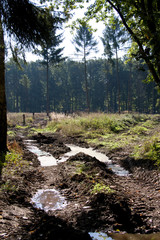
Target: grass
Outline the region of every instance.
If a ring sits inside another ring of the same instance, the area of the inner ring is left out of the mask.
[[[57,119],[49,123],[47,127],[50,131],[58,131],[67,136],[77,136],[79,135],[83,138],[90,144],[96,146],[101,144],[101,147],[110,151],[122,148],[128,148],[133,157],[137,159],[144,158],[149,158],[155,161],[157,165],[160,165],[158,160],[159,156],[159,143],[154,140],[157,133],[160,129],[160,124],[158,120],[159,116],[158,115],[136,114],[112,114],[94,113],[88,114],[82,114],[81,116],[65,118]],[[141,145],[141,147],[137,146]]]
[[[93,113],[88,114],[84,113],[77,115],[72,115],[66,116],[63,114],[50,113],[52,121],[49,121],[46,127],[39,127],[30,129],[30,134],[38,132],[44,133],[47,132],[53,132],[51,133],[59,132],[67,137],[70,136],[80,137],[82,138],[91,145],[96,146],[100,146],[109,152],[110,151],[122,149],[129,149],[129,151],[135,159],[142,158],[153,158],[150,151],[146,150],[148,145],[149,145],[152,151],[154,147],[154,153],[152,152],[154,156],[155,161],[158,161],[158,156],[159,155],[155,156],[155,151],[158,151],[158,141],[155,145],[155,138],[157,137],[157,133],[160,129],[159,115],[135,114],[115,114]],[[14,123],[18,125],[20,121],[22,125],[22,113],[14,114],[8,116],[9,122]],[[46,118],[46,114],[37,114],[37,117],[44,120]],[[27,118],[29,123],[31,120],[32,114],[26,114],[26,120]],[[11,136],[15,134],[11,131],[7,133]],[[36,119],[36,113],[35,116]]]
[[[28,166],[28,162],[23,160],[23,155],[22,150],[18,143],[15,141],[7,145],[9,150],[5,156],[6,157],[0,159],[0,163],[2,170],[2,178],[4,182],[0,187],[0,191],[15,191],[18,189],[18,185],[16,186],[12,183],[13,180],[18,178],[18,175],[22,173],[24,169],[26,169]],[[1,161],[2,159],[3,161]]]
[[[135,159],[147,159],[152,160],[155,164],[156,165],[160,168],[160,143],[159,138],[160,140],[160,134],[155,134],[157,135],[154,135],[145,141],[144,140],[143,144],[135,146],[132,156],[134,156]]]
[[[78,116],[75,118],[70,118],[59,120],[55,120],[49,123],[47,127],[51,130],[55,131],[55,129],[62,132],[67,135],[80,134],[86,133],[87,132],[91,132],[97,134],[105,135],[107,133],[118,133],[127,129],[130,125],[135,124],[135,118],[131,118],[133,117],[129,115],[128,116],[124,115],[112,114],[109,115],[101,113],[102,114],[96,113],[98,114],[92,114],[80,116]]]
[[[18,126],[22,126],[23,124],[23,115],[25,115],[25,122],[26,124],[24,125],[31,125],[34,120],[35,117],[35,119],[40,119],[44,120],[47,119],[46,113],[35,113],[33,119],[33,113],[29,113],[19,112],[17,113],[8,113],[7,116],[7,122],[9,127],[16,126],[16,125]]]
[[[116,192],[115,191],[111,189],[108,185],[106,186],[105,184],[101,183],[96,183],[93,187],[92,191],[91,189],[91,194],[104,193],[108,194],[112,193]]]

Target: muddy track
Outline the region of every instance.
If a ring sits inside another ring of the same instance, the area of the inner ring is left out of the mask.
[[[123,165],[129,166],[133,173],[126,177],[117,176],[110,171],[105,164],[101,163],[95,159],[84,154],[79,154],[74,157],[70,158],[67,162],[59,164],[58,166],[44,167],[39,166],[36,156],[28,151],[24,145],[20,136],[17,140],[24,150],[24,159],[29,162],[29,169],[24,169],[23,173],[18,175],[12,182],[19,185],[18,191],[14,193],[6,193],[0,196],[1,209],[0,216],[0,223],[3,229],[0,233],[1,239],[66,239],[91,239],[87,233],[89,231],[101,230],[105,231],[114,231],[118,229],[122,231],[143,233],[160,232],[160,172],[153,168],[136,166],[133,160],[130,160],[126,153],[119,156],[118,152],[112,154],[113,161],[117,161]],[[65,196],[68,202],[67,208],[63,210],[52,211],[47,214],[40,210],[36,209],[31,205],[30,200],[34,193],[39,189],[46,189],[49,188],[56,188]],[[58,157],[69,150],[64,143],[75,143],[81,146],[87,145],[83,139],[66,139],[62,136],[57,134],[53,135],[43,135],[39,134],[31,139],[36,139],[40,148],[49,152],[54,156]],[[109,193],[101,192],[94,194],[90,193],[95,183],[102,183],[110,186],[113,192]],[[84,171],[77,172],[78,164],[83,163]]]

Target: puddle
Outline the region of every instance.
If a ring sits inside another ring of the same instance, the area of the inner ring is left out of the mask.
[[[37,155],[39,160],[41,164],[41,166],[51,166],[56,165],[60,162],[65,162],[68,158],[77,154],[80,152],[82,152],[96,158],[96,159],[107,164],[109,168],[111,168],[113,172],[120,176],[126,176],[130,173],[118,165],[114,164],[112,164],[112,161],[104,154],[98,152],[92,148],[84,148],[73,145],[67,145],[71,150],[71,151],[63,155],[60,159],[56,159],[50,154],[46,152],[39,149],[36,144],[36,141],[32,140],[26,140],[25,143],[28,149],[28,150]],[[67,206],[67,202],[65,199],[57,190],[53,189],[44,189],[42,190],[38,190],[31,200],[32,203],[34,207],[44,210],[46,212],[50,211],[60,210],[66,207]],[[100,232],[89,232],[89,234],[93,240],[159,240],[160,238],[160,233],[150,234],[133,234],[111,233],[113,234],[108,233],[108,236],[106,233]]]
[[[93,148],[85,148],[73,145],[66,144],[68,145],[65,145],[71,149],[71,150],[72,151],[68,152],[65,154],[60,158],[60,162],[64,162],[65,161],[70,157],[75,155],[81,152],[82,152],[91,156],[92,157],[96,157],[99,161],[103,162],[110,163],[110,161],[108,157],[106,155],[96,151],[97,150],[93,150]]]
[[[41,166],[45,167],[46,166],[56,166],[58,163],[67,161],[68,158],[82,152],[93,157],[94,157],[100,161],[106,163],[108,166],[108,168],[111,168],[114,173],[120,176],[125,176],[129,175],[129,172],[123,168],[116,164],[113,164],[111,160],[104,154],[97,151],[92,148],[85,148],[73,145],[65,145],[71,149],[71,151],[65,154],[59,159],[54,158],[50,153],[40,150],[37,146],[35,140],[26,140],[24,141],[26,145],[28,150],[37,155],[38,159],[40,162]]]
[[[118,233],[114,233],[107,235],[106,233],[98,232],[89,232],[90,237],[91,235],[92,240],[159,240],[160,238],[160,233],[146,234],[130,234],[124,233],[126,234]]]
[[[36,145],[36,141],[34,140],[26,140],[24,141],[26,145],[28,150],[36,155],[37,155],[38,159],[40,162],[41,166],[56,166],[58,162],[57,163],[57,159],[53,157],[50,153],[40,150]]]
[[[67,160],[68,158],[77,154],[78,153],[82,152],[91,156],[91,157],[95,157],[97,159],[102,162],[107,163],[107,166],[112,169],[112,171],[116,174],[120,176],[125,176],[129,175],[129,172],[123,168],[116,164],[112,164],[112,161],[104,154],[97,151],[92,148],[83,148],[78,146],[72,145],[65,145],[71,149],[71,151],[65,154],[60,158],[59,162],[63,162]]]
[[[36,194],[35,194],[31,200],[32,203],[34,207],[44,210],[45,212],[63,209],[64,208],[67,206],[67,201],[65,199],[57,190],[53,189],[47,189],[43,190],[38,190]]]
[[[101,232],[89,232],[89,234],[92,239],[93,240],[112,240],[114,239],[110,237],[106,234]]]

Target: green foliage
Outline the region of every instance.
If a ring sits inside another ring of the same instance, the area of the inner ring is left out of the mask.
[[[16,128],[19,129],[25,129],[29,127],[27,126],[26,126],[16,125]]]
[[[98,114],[91,114],[85,116],[85,115],[81,117],[64,119],[60,121],[53,121],[47,125],[47,128],[54,131],[57,129],[57,131],[61,131],[65,134],[67,135],[78,134],[85,134],[91,132],[95,134],[100,134],[104,135],[106,133],[117,133],[127,128],[128,128],[128,122],[126,125],[126,119],[121,116],[114,114],[116,115]]]
[[[11,137],[15,137],[16,135],[17,134],[13,131],[7,131],[7,135]]]
[[[133,42],[138,46],[133,54],[133,55],[137,60],[142,59],[146,62],[155,82],[160,86],[160,72],[157,66],[158,66],[160,59],[160,48],[159,44],[160,40],[160,31],[159,24],[160,26],[159,13],[160,9],[159,4],[159,0],[149,1],[137,1],[123,0],[119,1],[115,0],[109,1],[96,0],[94,1],[87,1],[89,5],[86,13],[84,19],[81,20],[82,23],[91,20],[89,19],[94,19],[97,21],[102,21],[109,25],[108,17],[112,18],[111,19],[111,24],[113,24],[112,13],[115,11],[118,15],[122,25],[123,25],[128,32],[131,37]],[[80,1],[71,1],[65,0],[61,2],[56,0],[56,4],[61,4],[62,7],[67,15],[70,15],[72,10],[81,7],[84,0]],[[79,22],[79,18],[77,21]]]
[[[110,24],[107,24],[105,29],[103,33],[103,37],[101,39],[104,46],[104,52],[105,56],[106,56],[110,59],[112,59],[113,55],[118,53],[118,50],[123,47],[125,42],[127,41],[127,37],[125,31],[125,29],[121,27],[120,23],[118,18],[113,15],[110,20],[109,23]]]
[[[12,143],[8,144],[8,148],[9,150],[5,156],[5,160],[3,164],[3,174],[6,175],[14,175],[20,172],[21,172],[22,166],[28,166],[28,163],[23,161],[22,152],[22,150],[18,143],[15,141]]]
[[[82,23],[77,31],[75,36],[74,37],[73,42],[75,45],[76,51],[81,53],[83,58],[85,59],[90,53],[92,51],[96,51],[97,49],[96,47],[98,43],[94,38],[93,34],[90,32],[86,23]]]
[[[132,128],[129,132],[129,134],[145,135],[148,133],[149,129],[145,128],[147,127],[141,126],[136,126]]]
[[[7,78],[6,86],[7,90],[7,102],[8,110],[14,112],[24,112],[28,111],[33,112],[42,112],[46,111],[46,69],[38,62],[32,62],[26,65],[23,65],[24,71],[19,70],[11,61],[6,64]],[[85,87],[84,78],[84,65],[82,62],[70,61],[69,60],[62,63],[58,68],[53,68],[50,64],[48,77],[49,87],[48,91],[49,97],[50,109],[56,112],[69,112],[85,111],[86,107]],[[147,77],[147,72],[138,71],[135,63],[125,65],[124,62],[119,59],[119,77],[121,84],[121,91],[120,95],[121,103],[120,105],[121,111],[127,110],[129,104],[127,95],[132,92],[135,94],[130,94],[130,110],[142,113],[143,111],[150,113],[160,111],[160,105],[156,104],[156,102],[159,98],[158,93],[150,90],[154,88],[154,83],[146,84],[141,82]],[[118,99],[115,98],[117,92],[116,73],[108,60],[102,59],[95,60],[89,60],[87,63],[88,82],[90,86],[88,89],[90,93],[89,95],[90,99],[90,110],[93,112],[101,111],[116,112],[117,110]],[[19,81],[25,73],[29,77],[31,84],[27,92]],[[114,64],[116,63],[114,58],[113,60]],[[155,100],[153,105],[153,99]],[[127,87],[129,83],[129,88]]]
[[[3,184],[2,184],[0,188],[0,192],[15,192],[17,189],[15,185],[13,185],[9,180],[7,181]]]
[[[4,170],[11,174],[16,173],[14,172],[18,172],[22,165],[23,164],[22,159],[22,154],[15,151],[16,150],[12,150],[6,154],[5,159],[4,167],[7,167]]]
[[[110,188],[110,187],[105,185],[101,183],[96,183],[93,187],[93,189],[91,191],[92,194],[103,193],[110,194],[116,192]]]
[[[152,136],[154,137],[152,137],[148,140],[143,143],[143,144],[139,146],[135,146],[135,147],[133,155],[136,159],[140,159],[140,158],[153,160],[158,167],[160,167],[160,142],[158,137]]]

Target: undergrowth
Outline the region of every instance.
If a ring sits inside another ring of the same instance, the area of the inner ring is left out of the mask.
[[[24,168],[26,168],[28,165],[29,164],[25,161],[23,161],[22,150],[18,143],[15,141],[11,143],[8,143],[8,147],[9,151],[5,154],[7,155],[3,155],[3,161],[0,161],[0,163],[2,171],[2,179],[4,183],[0,186],[0,190],[3,191],[16,191],[18,186],[15,186],[12,181],[16,178],[18,178],[18,175],[22,173]]]
[[[86,132],[94,132],[98,134],[98,133],[103,135],[107,133],[119,133],[125,130],[130,129],[128,128],[137,124],[145,119],[147,119],[147,115],[136,115],[138,116],[130,115],[108,114],[104,114],[100,113],[102,114],[91,114],[82,116],[78,116],[75,118],[69,118],[60,120],[55,120],[51,122],[46,127],[50,130],[57,131],[61,131],[62,133],[67,135],[82,134]]]
[[[91,189],[91,194],[104,193],[108,194],[116,192],[110,188],[110,187],[105,185],[105,184],[100,183],[96,183],[93,187],[92,191]]]
[[[133,154],[133,155],[135,158],[136,159],[146,159],[153,160],[153,161],[160,169],[160,142],[159,137],[155,136],[150,137],[152,138],[146,140],[142,145],[136,146],[135,147]]]

